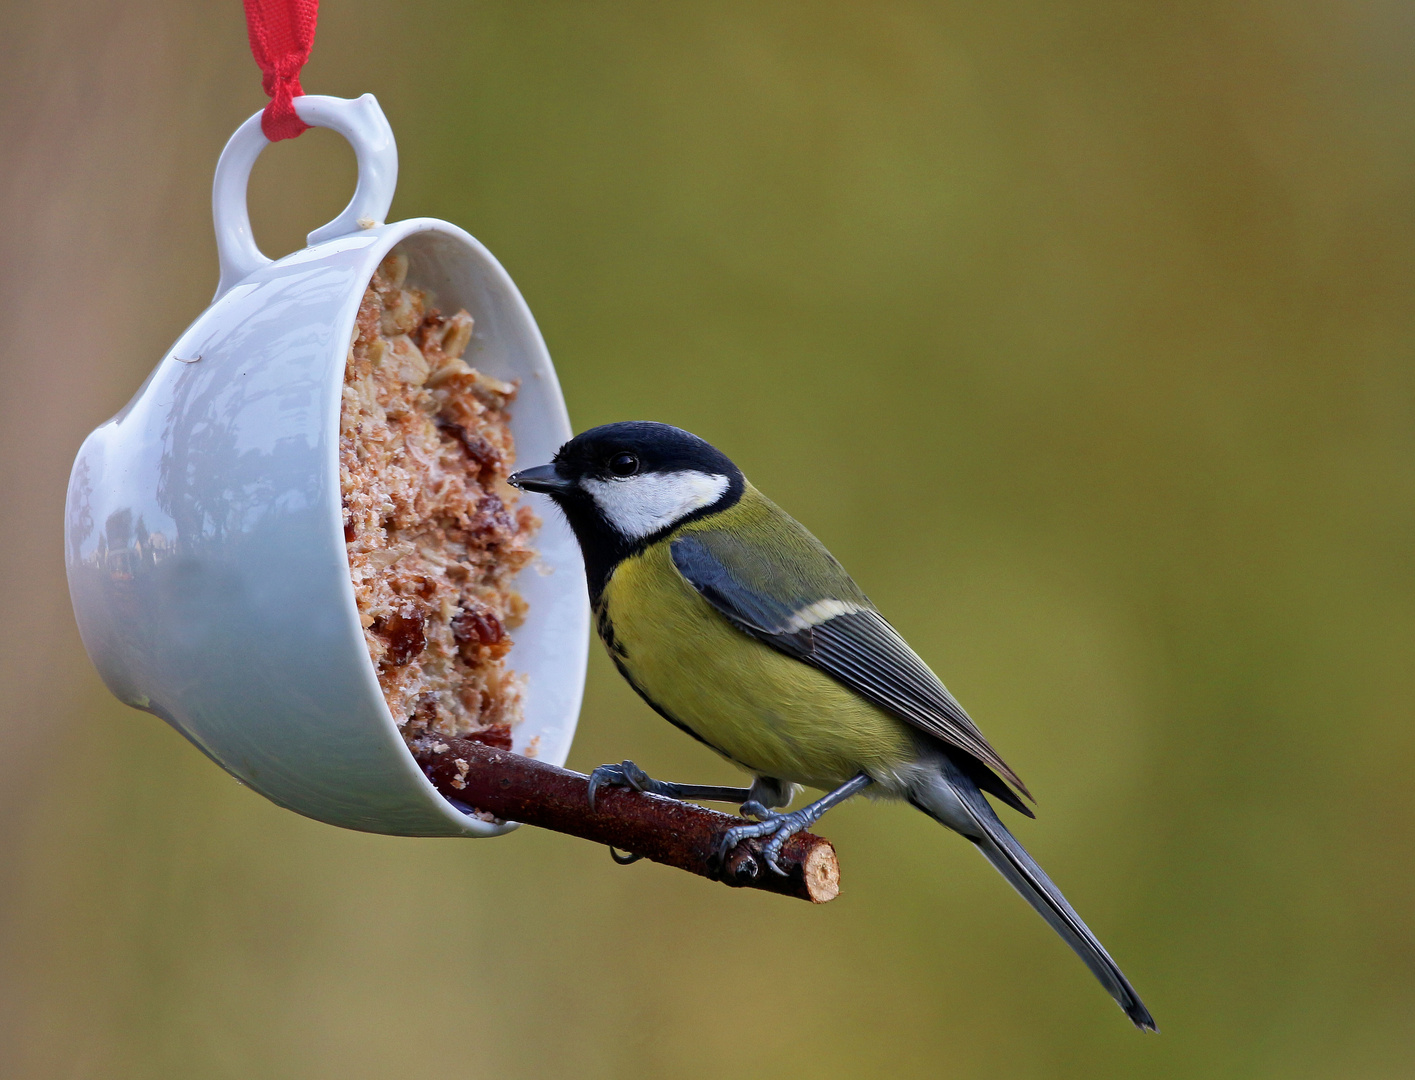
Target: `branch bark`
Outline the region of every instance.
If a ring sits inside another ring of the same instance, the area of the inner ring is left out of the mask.
[[[833,899],[839,893],[839,867],[833,844],[820,837],[801,832],[786,842],[779,862],[788,875],[777,875],[764,864],[761,840],[744,840],[719,867],[714,859],[718,841],[726,830],[743,820],[692,804],[623,788],[599,788],[594,809],[588,803],[588,777],[476,741],[444,737],[447,752],[419,754],[419,763],[439,791],[449,800],[508,821],[515,821],[573,835],[737,887],[751,887],[820,903]]]

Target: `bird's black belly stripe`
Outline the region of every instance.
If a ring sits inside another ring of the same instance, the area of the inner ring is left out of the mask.
[[[615,659],[616,664],[622,659],[627,659],[627,651],[617,639],[609,614],[607,604],[601,604],[597,610],[597,630],[611,657]]]

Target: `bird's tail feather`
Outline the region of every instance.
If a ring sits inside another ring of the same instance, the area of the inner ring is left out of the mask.
[[[1018,892],[1072,948],[1140,1030],[1158,1031],[1155,1021],[1122,972],[1047,875],[1005,827],[977,786],[964,776],[953,771],[953,775],[937,777],[935,786],[916,791],[911,800],[916,807],[971,839],[987,859]],[[964,820],[957,820],[961,809]]]

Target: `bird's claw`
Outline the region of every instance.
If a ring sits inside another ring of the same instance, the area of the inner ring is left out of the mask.
[[[653,780],[631,760],[626,760],[619,764],[606,764],[595,768],[590,775],[588,786],[588,800],[591,810],[595,809],[597,791],[602,787],[626,787],[639,792],[655,792],[659,783]]]
[[[788,876],[788,872],[780,866],[778,860],[784,846],[792,836],[808,827],[813,819],[803,812],[775,813],[758,802],[750,801],[742,806],[742,812],[761,819],[730,828],[724,832],[718,844],[716,858],[719,865],[723,865],[734,848],[744,840],[769,836],[762,853],[766,865],[779,876]]]
[[[623,866],[630,865],[644,857],[640,854],[630,852],[626,852],[621,856],[613,845],[609,845],[608,848],[612,860],[617,864]]]

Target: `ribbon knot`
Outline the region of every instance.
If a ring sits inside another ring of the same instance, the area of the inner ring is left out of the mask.
[[[263,113],[261,125],[266,138],[273,142],[296,137],[308,128],[295,111],[292,98],[303,94],[299,75],[311,52],[317,17],[318,0],[244,0],[251,51],[263,74],[262,84],[265,92],[271,99]]]

